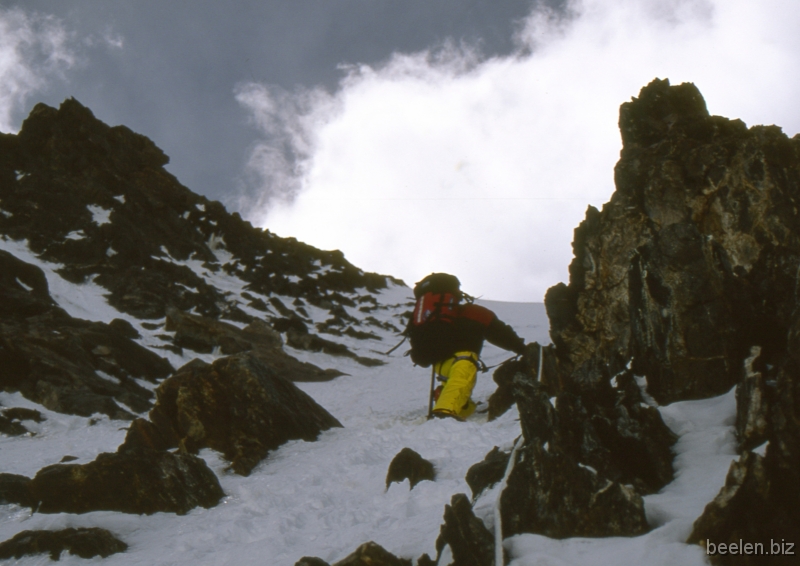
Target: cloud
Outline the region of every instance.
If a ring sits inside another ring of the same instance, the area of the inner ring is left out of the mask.
[[[19,126],[15,123],[16,114],[22,110],[28,97],[46,84],[48,77],[58,75],[75,64],[76,60],[74,52],[70,47],[71,37],[59,20],[51,16],[36,14],[30,15],[18,9],[5,10],[0,8],[0,132],[14,132]]]
[[[250,208],[250,218],[280,235],[290,235],[322,248],[339,248],[359,267],[399,276],[412,283],[433,270],[458,273],[467,291],[491,299],[541,301],[548,286],[568,279],[572,231],[582,219],[588,203],[600,207],[613,193],[613,168],[619,154],[618,107],[656,77],[693,82],[704,92],[710,112],[754,123],[778,123],[791,135],[800,130],[796,104],[799,96],[800,4],[793,0],[586,0],[570,3],[566,12],[535,10],[519,27],[516,38],[520,50],[514,56],[481,60],[472,50],[450,46],[435,51],[395,55],[381,67],[349,67],[336,93],[277,97],[266,87],[250,84],[237,95],[266,134],[250,163],[262,182],[260,206]]]

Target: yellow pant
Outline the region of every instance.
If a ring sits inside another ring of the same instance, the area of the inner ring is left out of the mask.
[[[434,366],[434,370],[440,378],[444,378],[446,381],[433,410],[442,412],[462,418],[466,418],[475,411],[476,406],[470,397],[476,383],[478,354],[467,351],[456,352],[454,356]]]

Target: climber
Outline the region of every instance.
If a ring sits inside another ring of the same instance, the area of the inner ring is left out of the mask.
[[[431,396],[436,400],[431,415],[441,418],[450,417],[463,420],[475,411],[476,406],[470,397],[476,382],[477,372],[481,367],[480,354],[485,340],[499,347],[521,355],[525,350],[525,343],[511,327],[499,320],[491,310],[472,303],[473,299],[460,290],[460,282],[455,276],[442,273],[433,273],[415,285],[414,294],[417,300],[414,311],[405,332],[411,343],[410,355],[414,363],[423,367],[433,366],[433,373],[436,379],[442,383]]]

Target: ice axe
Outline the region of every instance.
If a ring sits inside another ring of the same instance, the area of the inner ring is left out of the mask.
[[[432,366],[431,371],[431,383],[429,400],[428,407],[428,412],[427,416],[428,420],[433,419],[433,406],[435,383],[435,366]]]

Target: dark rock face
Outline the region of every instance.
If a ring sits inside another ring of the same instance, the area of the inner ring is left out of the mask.
[[[411,561],[396,557],[374,542],[367,542],[359,547],[356,551],[344,559],[334,564],[333,566],[411,566]]]
[[[166,330],[175,332],[174,343],[177,347],[199,352],[210,353],[217,347],[222,354],[227,355],[249,352],[276,373],[287,379],[300,382],[317,381],[327,381],[344,374],[339,371],[331,369],[323,370],[309,363],[299,361],[285,353],[282,348],[283,343],[279,332],[258,318],[242,329],[220,320],[181,312],[174,308],[167,309]]]
[[[30,478],[21,475],[15,474],[0,473],[0,504],[7,504],[11,503],[20,505],[26,507],[33,507],[34,503],[29,488]]]
[[[605,386],[579,394],[566,391],[557,395],[554,408],[543,385],[521,372],[515,376],[514,383],[522,430],[526,443],[549,444],[550,451],[561,452],[577,463],[592,467],[608,480],[633,485],[640,493],[654,493],[672,480],[673,474],[671,448],[678,439],[664,423],[657,409],[644,404],[642,394],[631,373],[627,371],[615,376],[616,388],[605,382]]]
[[[110,127],[96,119],[89,110],[71,98],[55,109],[39,103],[26,119],[18,135],[3,135],[0,146],[0,234],[17,241],[26,239],[32,251],[42,259],[64,265],[58,272],[77,284],[90,278],[108,291],[108,302],[120,311],[141,319],[163,319],[171,307],[182,312],[192,311],[204,317],[250,323],[259,318],[271,321],[293,315],[312,325],[303,306],[309,303],[329,311],[331,317],[318,325],[318,332],[375,337],[359,328],[363,323],[348,315],[343,306],[359,307],[350,294],[368,295],[386,287],[391,278],[361,271],[345,260],[340,251],[321,251],[291,238],[281,238],[252,226],[237,214],[229,214],[222,205],[194,194],[163,169],[169,158],[148,139],[122,126]],[[214,284],[214,277],[225,274],[240,279],[243,290],[229,291]],[[35,311],[42,306],[20,295],[18,308]],[[296,299],[291,307],[285,306],[275,294]],[[20,277],[39,294],[42,285]],[[177,348],[170,336],[164,335],[164,347]]]
[[[404,448],[393,458],[388,470],[386,480],[386,485],[387,489],[392,482],[401,482],[406,479],[409,479],[411,490],[418,482],[426,480],[431,481],[435,481],[435,470],[433,464],[423,458],[420,454],[409,448]]]
[[[104,453],[88,464],[57,464],[41,469],[28,485],[31,498],[40,513],[83,513],[102,510],[141,514],[164,512],[183,514],[198,506],[214,507],[224,495],[216,476],[201,459],[187,454],[176,454],[144,449],[136,449],[115,453]]]
[[[673,87],[658,79],[643,89],[638,98],[622,105],[619,118],[624,147],[615,171],[617,190],[601,212],[590,207],[585,220],[575,231],[569,284],[550,288],[545,301],[551,323],[551,333],[566,380],[603,380],[595,368],[606,368],[610,376],[620,372],[631,358],[633,372],[647,377],[648,391],[660,404],[725,393],[738,381],[742,363],[754,345],[762,347],[765,363],[776,365],[785,345],[795,303],[795,281],[800,258],[800,222],[796,199],[800,178],[800,139],[789,139],[775,126],[746,128],[742,122],[708,115],[702,96],[691,83]]]
[[[0,386],[9,391],[19,391],[28,398],[52,410],[85,416],[101,413],[113,418],[130,420],[134,416],[116,403],[122,403],[139,412],[148,410],[151,406],[152,393],[135,382],[134,377],[153,381],[165,377],[173,370],[167,361],[131,340],[129,333],[130,329],[124,321],[108,324],[75,319],[56,306],[50,296],[44,275],[38,267],[26,263],[0,250],[0,293],[3,315],[0,319]],[[98,371],[105,373],[117,382],[98,376]]]
[[[771,427],[772,407],[776,401],[777,387],[775,372],[760,364],[761,347],[756,346],[751,349],[751,356],[744,361],[743,376],[736,389],[737,408],[736,433],[740,448],[744,450],[752,450],[767,441],[770,437],[772,432]]]
[[[319,558],[315,557],[304,557],[295,563],[295,566],[330,566],[330,564]]]
[[[590,466],[609,480],[633,486],[642,493],[653,491],[671,477],[668,451],[670,435],[654,410],[644,406],[632,375],[646,376],[648,394],[660,403],[718,395],[737,385],[737,437],[744,455],[732,465],[725,487],[696,522],[691,542],[767,541],[777,536],[800,541],[800,409],[800,332],[797,285],[800,258],[800,137],[789,139],[776,126],[747,128],[742,122],[709,115],[700,93],[691,83],[673,87],[667,81],[655,80],[620,110],[623,150],[615,171],[616,191],[601,212],[591,207],[575,234],[569,284],[551,287],[545,299],[557,359],[557,407],[553,415],[534,386],[530,368],[519,366],[512,377],[526,440],[524,466],[512,476],[508,492],[527,465],[541,479],[564,458]],[[753,557],[729,555],[712,559],[723,564],[750,564]],[[547,494],[529,496],[528,508],[547,508]],[[747,451],[769,441],[765,457]],[[538,532],[570,532],[541,523]],[[520,486],[532,494],[536,488],[521,481]],[[537,447],[549,442],[546,455]],[[523,495],[508,500],[512,507]]]
[[[617,376],[617,388],[612,388],[606,381],[606,388],[591,387],[581,395],[566,391],[559,394],[553,407],[544,386],[528,374],[520,372],[514,376],[513,384],[525,443],[520,451],[501,497],[504,536],[528,532],[559,538],[578,536],[636,536],[648,530],[640,493],[653,493],[672,480],[671,448],[676,439],[654,408],[643,406],[641,393],[629,373]],[[499,462],[495,466],[493,479],[502,479]]]
[[[474,499],[487,488],[502,480],[506,470],[510,454],[501,451],[495,446],[485,457],[483,461],[471,466],[468,471],[465,478],[472,491]]]
[[[506,412],[515,403],[513,379],[517,373],[525,374],[542,385],[549,394],[554,395],[564,387],[561,381],[561,373],[555,348],[552,344],[544,347],[535,342],[527,345],[525,355],[521,358],[504,363],[493,373],[493,379],[498,386],[494,393],[489,397],[489,420],[493,420]],[[539,359],[542,355],[541,364]],[[541,376],[539,374],[541,365]]]
[[[155,427],[140,424],[131,433],[145,439],[143,444],[161,447],[179,445],[191,453],[205,447],[219,450],[231,463],[231,467],[236,473],[247,475],[268,453],[287,441],[296,439],[315,440],[322,431],[342,425],[311,398],[289,381],[277,375],[254,356],[246,353],[219,359],[210,365],[196,360],[181,368],[157,388],[157,402],[149,416]],[[137,441],[132,440],[125,445],[135,445]]]
[[[641,497],[631,488],[604,478],[595,471],[579,465],[563,453],[551,452],[536,444],[529,444],[518,453],[519,457],[508,480],[508,484],[501,496],[501,510],[504,537],[526,532],[538,533],[553,538],[621,536],[635,536],[649,531]]]
[[[438,554],[437,563],[445,546],[449,545],[454,559],[453,563],[462,566],[492,566],[494,562],[494,536],[474,514],[466,494],[457,494],[452,497],[450,505],[445,505],[444,520],[436,545]]]
[[[755,543],[762,543],[769,554],[772,541],[800,541],[800,431],[800,364],[797,360],[800,342],[794,328],[789,332],[789,351],[791,355],[780,368],[759,368],[757,349],[745,363],[742,380],[737,389],[737,433],[744,452],[738,461],[732,463],[725,485],[696,521],[688,542],[702,544],[709,540],[727,544],[738,544],[740,540]],[[713,563],[739,566],[761,564],[787,565],[796,563],[796,552],[794,556],[784,555],[757,556],[739,555],[718,555],[711,557]],[[765,440],[769,442],[764,456],[748,451]]]
[[[99,528],[68,528],[58,531],[23,531],[7,541],[0,543],[0,559],[20,558],[24,556],[48,553],[52,560],[59,560],[62,552],[67,551],[72,554],[84,558],[91,558],[98,556],[105,558],[111,555],[127,550],[128,545],[118,539],[107,530]]]

